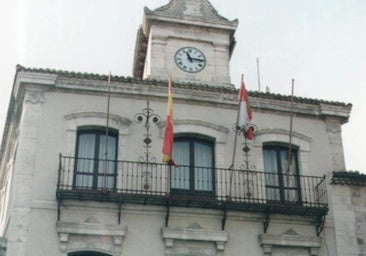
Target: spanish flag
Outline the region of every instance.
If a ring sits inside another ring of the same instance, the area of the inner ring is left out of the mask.
[[[164,137],[163,150],[162,148],[163,158],[163,163],[165,163],[176,166],[172,158],[173,146],[174,142],[173,121],[173,111],[172,84],[171,79],[169,76],[168,95],[167,113],[166,120]]]

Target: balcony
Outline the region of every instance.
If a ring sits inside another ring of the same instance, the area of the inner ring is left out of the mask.
[[[222,168],[214,168],[194,167],[194,182],[184,173],[192,171],[192,166],[182,166],[176,167],[163,164],[125,161],[107,161],[95,159],[78,159],[60,155],[60,160],[58,173],[57,194],[58,202],[65,199],[88,200],[106,202],[114,202],[120,204],[129,203],[184,207],[194,207],[263,213],[273,213],[323,217],[328,211],[327,195],[325,177],[290,175],[285,175],[281,177],[277,174],[252,171],[234,170]],[[189,189],[190,186],[197,189]]]

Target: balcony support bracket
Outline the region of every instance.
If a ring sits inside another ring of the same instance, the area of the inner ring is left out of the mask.
[[[121,222],[121,209],[122,203],[120,202],[119,201],[118,208],[119,206],[118,211],[118,223],[120,226]]]
[[[266,234],[270,221],[271,209],[272,208],[268,208],[266,212],[265,217],[263,224],[264,232]]]
[[[57,220],[60,221],[60,217],[61,211],[60,206],[61,208],[61,200],[59,194],[57,197]]]
[[[170,214],[170,199],[168,199],[167,202],[167,209],[165,219],[165,227],[168,227]]]
[[[320,234],[323,231],[326,217],[326,215],[324,214],[320,215],[317,218],[317,223],[316,228],[318,238]]]
[[[221,221],[222,226],[221,227],[222,231],[226,230],[225,229],[226,222],[227,216],[227,203],[225,203],[223,209],[223,217]]]

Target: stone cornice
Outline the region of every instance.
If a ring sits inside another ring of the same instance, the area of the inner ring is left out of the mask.
[[[341,185],[362,186],[366,186],[366,175],[358,172],[344,171],[339,171],[337,172],[333,172],[331,180],[331,184],[334,185]]]
[[[341,124],[348,122],[348,121],[352,107],[352,105],[343,103],[335,102],[330,102],[319,100],[294,97],[294,104],[293,113],[311,116],[317,116],[320,118],[324,118],[330,116],[334,118],[339,119]],[[286,113],[289,115],[291,111],[291,105],[289,104],[287,96],[280,95],[266,94],[255,93],[253,94],[249,93],[250,97],[249,99],[252,108],[257,111],[262,112],[273,112],[273,111]]]
[[[30,69],[18,66],[16,80],[28,86],[46,86],[49,88],[59,90],[69,90],[83,94],[94,93],[100,94],[101,92],[107,94],[108,88],[108,75],[103,75],[52,70],[46,69]],[[174,94],[173,96],[176,101],[191,102],[195,104],[214,105],[220,104],[221,107],[232,108],[237,108],[237,100],[238,90],[233,87],[222,86],[218,87],[203,84],[185,83],[173,82]],[[332,102],[298,97],[294,97],[294,101],[295,105],[293,111],[295,115],[311,116],[320,119],[325,119],[330,117],[341,124],[348,122],[352,105],[338,102]],[[148,96],[163,99],[167,98],[167,89],[168,81],[148,80],[144,80],[125,77],[113,76],[111,80],[111,94],[123,94],[127,97],[136,97],[143,98]],[[249,101],[254,112],[262,112],[271,113],[275,112],[289,115],[291,111],[290,96],[258,92],[249,92]],[[20,83],[15,83],[16,88]]]
[[[92,218],[83,223],[61,222],[57,222],[57,231],[59,235],[60,247],[60,251],[64,253],[77,249],[79,250],[82,249],[86,250],[90,249],[101,249],[109,253],[113,253],[113,255],[121,255],[122,243],[127,231],[127,225],[108,225],[102,224]],[[85,248],[80,248],[80,244],[84,244]],[[94,240],[89,240],[94,237]]]
[[[92,93],[100,94],[102,92],[106,94],[108,90],[108,76],[104,75],[81,73],[43,69],[30,69],[18,66],[17,77],[24,79],[33,86],[43,86],[47,85],[56,90],[69,90],[83,94]],[[222,86],[218,87],[202,84],[173,82],[174,94],[173,96],[176,102],[182,101],[186,103],[191,102],[195,104],[214,105],[220,104],[221,107],[228,108],[237,108],[237,100],[238,90],[233,87]],[[295,115],[300,115],[314,117],[320,119],[325,119],[329,117],[342,124],[348,121],[352,105],[338,102],[332,102],[298,97],[294,97],[294,101],[295,105],[293,111]],[[167,89],[168,81],[148,80],[144,80],[125,77],[113,76],[111,80],[111,94],[123,94],[127,97],[154,97],[166,100],[167,95]],[[290,96],[258,92],[249,92],[249,100],[253,111],[258,112],[271,113],[275,112],[289,115],[291,111]]]
[[[105,92],[107,88],[106,86],[108,79],[108,75],[67,71],[50,69],[29,68],[18,66],[17,69],[18,73],[30,73],[27,77],[32,77],[33,82],[38,81],[34,78],[45,76],[38,76],[37,73],[45,73],[47,77],[52,78],[55,82],[55,86],[59,87],[63,87],[62,84],[66,85],[69,83],[72,84],[66,87],[76,88],[78,84],[83,85],[84,88],[87,87],[95,88],[97,91],[96,85],[99,85],[99,92],[102,87]],[[337,113],[340,109],[344,108],[342,116],[352,108],[352,104],[340,102],[328,101],[310,98],[294,97],[294,102],[296,104],[294,109],[308,107],[310,111],[312,105],[316,105],[318,109],[315,113],[332,114]],[[266,103],[271,103],[271,105],[280,102],[289,107],[290,106],[291,96],[271,93],[267,93],[255,91],[249,91],[250,102],[252,107],[259,109],[265,107]],[[206,84],[190,83],[178,83],[173,81],[173,87],[180,89],[187,89],[191,91],[211,92],[230,95],[237,100],[238,90],[233,87],[221,86],[211,86]],[[121,76],[111,76],[112,85],[121,85],[125,84],[128,86],[134,85],[141,88],[151,87],[162,88],[166,93],[166,88],[168,84],[168,80],[143,80],[136,78]],[[281,107],[287,112],[288,108]],[[299,106],[299,104],[306,104],[303,106]],[[269,102],[261,102],[264,100]],[[333,108],[336,106],[341,108]],[[174,93],[176,92],[174,88]]]

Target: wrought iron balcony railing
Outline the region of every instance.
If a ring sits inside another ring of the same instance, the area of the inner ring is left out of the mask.
[[[120,203],[140,203],[166,205],[168,201],[171,206],[198,207],[220,209],[224,207],[228,209],[244,211],[265,212],[269,209],[273,212],[279,213],[309,215],[325,215],[328,209],[327,196],[325,177],[294,175],[283,175],[253,171],[231,170],[223,168],[212,168],[192,166],[182,166],[176,167],[163,164],[125,161],[107,161],[96,159],[67,157],[60,155],[60,161],[58,173],[57,193],[58,199],[77,199],[86,200],[109,201]]]

